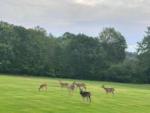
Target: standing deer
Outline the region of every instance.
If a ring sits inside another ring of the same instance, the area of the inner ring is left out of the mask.
[[[114,94],[115,89],[113,88],[106,88],[103,84],[102,88],[106,91],[107,94],[110,93]]]
[[[86,89],[86,85],[83,83],[75,83],[75,84],[78,88],[82,88]]]
[[[80,91],[80,95],[81,95],[84,101],[85,97],[87,100],[88,101],[91,103],[91,93],[86,91],[84,91],[80,88],[79,87]]]
[[[74,91],[75,87],[75,82],[71,83],[73,84],[68,85],[68,89],[70,92]]]
[[[46,92],[48,88],[48,87],[47,83],[44,83],[39,86],[39,91],[41,91],[41,89],[45,89]]]
[[[60,87],[63,88],[65,87],[66,88],[70,85],[67,83],[65,83],[60,80],[59,79]]]

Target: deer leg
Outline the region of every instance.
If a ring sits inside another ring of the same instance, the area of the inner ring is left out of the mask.
[[[47,85],[45,88],[45,89],[47,93]]]
[[[69,90],[69,94],[72,95],[72,90],[71,89],[67,89]]]
[[[85,97],[87,98],[87,103],[89,101],[89,97]]]
[[[82,97],[83,102],[84,101],[84,97]]]
[[[113,96],[115,94],[113,90],[112,92]]]
[[[90,96],[88,97],[90,104],[91,102],[91,97]]]
[[[85,101],[85,97],[83,97],[83,101]]]

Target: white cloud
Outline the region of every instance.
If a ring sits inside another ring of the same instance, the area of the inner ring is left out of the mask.
[[[31,20],[38,21],[44,21],[42,20],[48,21],[54,24],[54,21],[56,24],[61,22],[68,23],[77,23],[81,21],[84,22],[90,22],[99,24],[100,23],[108,22],[108,21],[112,23],[117,22],[122,22],[120,23],[126,22],[126,23],[130,22],[134,23],[137,21],[142,23],[143,19],[147,22],[150,18],[150,11],[149,13],[150,7],[150,1],[146,0],[0,0],[0,7],[1,5],[0,12],[0,17],[7,18],[11,18],[15,19],[19,21],[25,21],[27,18],[27,21]]]
[[[94,33],[98,35],[99,30],[104,27],[109,26],[113,27],[112,26],[116,27],[116,25],[119,29],[118,30],[122,29],[127,34],[128,38],[131,38],[131,32],[127,29],[131,29],[135,35],[134,37],[137,37],[137,33],[139,36],[139,33],[145,31],[146,25],[150,25],[150,1],[148,0],[0,0],[0,20],[2,20],[7,21],[11,23],[18,24],[31,27],[29,26],[39,25],[46,28],[51,31],[60,32],[65,31],[78,32],[82,32],[90,34],[94,34]],[[139,28],[143,28],[142,29],[141,31],[139,31]]]
[[[131,44],[133,45],[128,45],[127,51],[132,52],[136,52],[137,48],[137,44]]]
[[[90,6],[94,6],[102,2],[104,2],[104,0],[74,0],[74,2],[78,4]]]
[[[123,7],[121,6],[125,7],[134,8],[140,6],[144,4],[145,6],[146,3],[150,3],[148,0],[73,0],[75,3],[83,5],[95,6],[98,5],[104,5],[112,7],[116,6],[114,7]]]

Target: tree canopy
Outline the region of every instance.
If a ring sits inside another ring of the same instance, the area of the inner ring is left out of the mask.
[[[126,52],[127,44],[124,36],[118,31],[113,28],[106,28],[100,33],[98,37],[94,37],[88,36],[84,34],[75,34],[67,32],[62,35],[63,36],[56,37],[51,34],[48,34],[45,29],[38,26],[34,28],[30,28],[28,29],[21,26],[17,26],[4,22],[0,22],[0,73],[10,73],[23,75],[24,74],[28,74],[38,76],[60,77],[81,79],[100,80],[115,81],[119,82],[150,83],[150,50],[150,26],[143,40],[139,43],[138,52],[136,53],[132,53]]]

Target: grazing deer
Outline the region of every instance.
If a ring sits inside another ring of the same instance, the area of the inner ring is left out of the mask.
[[[79,87],[80,91],[80,94],[84,100],[86,97],[87,101],[89,101],[91,104],[91,93],[86,91],[84,91],[80,88]]]
[[[107,94],[110,93],[114,94],[115,89],[113,88],[106,88],[103,84],[102,88],[106,91]]]
[[[75,87],[75,82],[74,82],[70,85],[68,85],[68,90],[71,91],[69,92],[74,91]]]
[[[86,89],[86,85],[83,83],[75,83],[75,84],[78,88],[82,88]]]
[[[41,84],[39,87],[39,91],[41,91],[41,89],[45,89],[46,92],[48,88],[48,85],[45,83]]]
[[[63,88],[65,87],[66,88],[70,85],[67,83],[65,83],[60,80],[59,79],[60,87]]]

